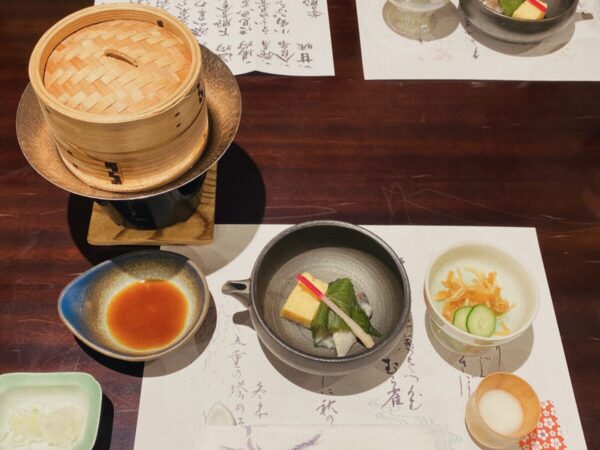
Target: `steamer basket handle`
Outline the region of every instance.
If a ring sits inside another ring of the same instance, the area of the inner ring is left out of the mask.
[[[105,50],[104,54],[105,56],[114,58],[128,63],[136,67],[138,67],[138,62],[137,64],[136,60],[121,52],[117,50],[108,48],[110,49]]]

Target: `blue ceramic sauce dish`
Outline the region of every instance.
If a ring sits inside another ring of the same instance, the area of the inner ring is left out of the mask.
[[[107,356],[128,361],[143,361],[158,358],[179,347],[196,333],[204,320],[210,305],[210,294],[206,280],[201,271],[186,256],[159,250],[142,250],[117,257],[99,264],[76,278],[65,287],[58,300],[58,310],[61,320],[77,338],[93,349]],[[173,301],[181,302],[179,326],[175,331],[171,330],[171,337],[168,342],[143,346],[132,345],[123,338],[124,334],[116,327],[115,322],[134,331],[146,333],[150,339],[173,321]],[[151,284],[152,282],[165,284],[177,294],[177,298],[158,298],[159,303],[151,303],[152,296],[143,294],[135,300],[125,299],[125,309],[121,308],[115,311],[117,298],[123,306],[122,295],[141,284]],[[154,322],[144,322],[150,314],[154,316]]]

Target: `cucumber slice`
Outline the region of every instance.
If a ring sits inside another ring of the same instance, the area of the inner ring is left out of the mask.
[[[467,318],[473,308],[472,306],[463,306],[456,310],[453,317],[453,325],[462,330],[468,332],[467,325],[466,327]]]
[[[467,331],[471,334],[482,337],[488,337],[492,335],[496,327],[496,317],[494,311],[485,305],[478,305],[473,307],[467,317],[466,324]]]

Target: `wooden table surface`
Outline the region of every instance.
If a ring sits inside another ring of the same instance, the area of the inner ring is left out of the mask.
[[[355,6],[352,0],[328,0],[336,77],[296,78],[255,74],[238,77],[245,108],[238,136],[220,165],[217,212],[217,223],[295,223],[311,219],[335,219],[366,224],[477,225],[536,227],[588,448],[600,448],[600,363],[600,83],[425,81],[363,81]],[[0,373],[20,371],[84,371],[95,375],[104,390],[104,411],[97,448],[129,449],[133,447],[143,365],[112,361],[78,343],[59,320],[55,301],[67,282],[93,265],[132,248],[94,248],[85,241],[91,206],[90,200],[71,195],[46,182],[27,164],[18,146],[15,131],[15,113],[19,98],[28,81],[27,66],[32,47],[43,32],[62,17],[92,3],[88,0],[3,0],[0,18],[0,310]]]

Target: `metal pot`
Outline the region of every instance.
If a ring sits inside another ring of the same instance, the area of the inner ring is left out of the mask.
[[[343,222],[329,221],[312,221],[288,228],[270,241],[260,254],[254,266],[250,279],[225,283],[221,292],[237,298],[248,308],[253,325],[263,345],[278,358],[298,370],[320,375],[343,375],[379,361],[399,345],[410,314],[410,290],[408,277],[401,261],[391,248],[376,235],[358,226]],[[295,274],[308,272],[320,279],[328,282],[344,277],[351,279],[356,291],[365,293],[373,308],[372,323],[383,335],[371,349],[366,349],[359,342],[355,344],[347,356],[337,357],[333,350],[314,347],[310,331],[279,316],[282,307],[296,283]]]
[[[199,193],[207,172],[181,187],[154,196],[130,200],[96,200],[105,210],[114,222],[122,226],[145,230],[154,230],[161,229],[186,220],[194,214],[199,204]]]
[[[546,18],[539,20],[525,20],[513,18],[495,11],[487,7],[479,0],[460,0],[460,7],[470,22],[483,32],[501,41],[519,44],[528,44],[537,43],[557,33],[568,25],[576,11],[578,0],[554,0],[549,2]]]

